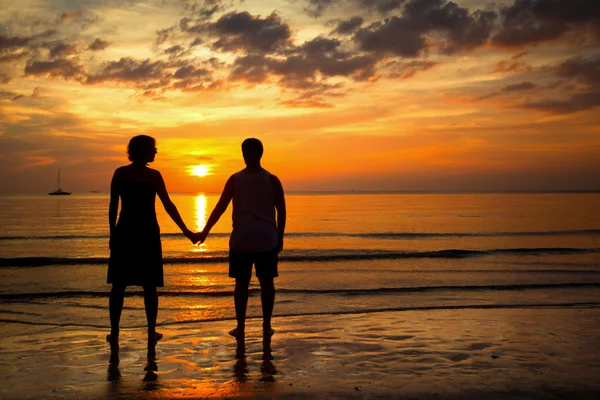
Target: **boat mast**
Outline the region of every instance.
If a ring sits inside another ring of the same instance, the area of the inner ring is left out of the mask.
[[[58,173],[57,186],[59,190],[60,188],[60,169],[58,169]]]

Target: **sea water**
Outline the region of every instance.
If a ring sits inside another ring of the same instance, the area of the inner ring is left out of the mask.
[[[323,315],[413,310],[504,308],[588,308],[600,306],[600,193],[360,193],[287,193],[288,217],[284,250],[281,254],[274,316]],[[74,194],[70,196],[0,196],[0,322],[12,322],[11,326],[70,326],[109,327],[106,275],[109,252],[108,194]],[[232,279],[228,277],[227,251],[231,222],[231,207],[222,217],[203,245],[194,245],[182,235],[156,199],[163,248],[165,287],[160,289],[159,325],[234,319]],[[201,231],[220,195],[199,193],[171,195],[189,229]],[[142,327],[146,324],[140,287],[129,287],[126,296],[121,327]],[[258,281],[253,277],[248,312],[250,318],[261,316]]]

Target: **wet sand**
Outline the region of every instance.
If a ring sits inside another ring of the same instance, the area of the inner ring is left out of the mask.
[[[0,399],[97,399],[162,398],[389,399],[600,399],[600,309],[540,308],[536,309],[470,309],[373,313],[367,314],[274,318],[276,333],[271,342],[272,360],[264,358],[259,319],[250,319],[246,334],[245,353],[241,355],[234,339],[226,334],[234,321],[160,326],[165,338],[157,344],[155,364],[146,360],[145,328],[122,329],[119,368],[109,368],[109,347],[105,340],[107,329],[98,328],[38,326],[0,322],[0,364],[2,375]]]

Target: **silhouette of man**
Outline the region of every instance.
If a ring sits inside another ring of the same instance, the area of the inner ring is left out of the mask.
[[[261,301],[263,316],[263,339],[268,340],[274,332],[271,326],[271,320],[275,297],[274,278],[278,276],[278,255],[282,250],[286,219],[286,208],[283,188],[279,178],[263,169],[260,162],[263,152],[263,145],[258,139],[248,138],[242,144],[242,152],[246,167],[229,178],[219,200],[211,214],[203,231],[197,234],[197,239],[203,242],[212,228],[226,210],[230,201],[234,201],[232,214],[233,228],[230,238],[229,267],[229,276],[235,279],[234,299],[237,324],[229,333],[238,340],[245,339],[245,325],[249,283],[251,279],[253,264],[261,289]]]

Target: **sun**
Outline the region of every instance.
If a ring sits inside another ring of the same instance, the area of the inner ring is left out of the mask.
[[[204,177],[210,174],[210,167],[207,165],[194,165],[188,167],[188,173],[193,176]]]

